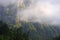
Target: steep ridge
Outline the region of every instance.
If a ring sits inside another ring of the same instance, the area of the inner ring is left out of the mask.
[[[60,26],[54,26],[54,25],[45,25],[45,24],[41,24],[41,23],[33,23],[33,22],[20,22],[23,28],[26,33],[26,31],[30,31],[30,36],[31,36],[32,40],[52,40],[52,38],[60,35]],[[0,20],[1,20],[5,22],[9,21],[10,23],[14,24],[16,20],[15,19],[16,19],[16,12],[17,12],[17,9],[16,8],[15,9],[13,5],[9,5],[8,7],[4,7],[4,6],[0,5],[0,8],[1,10],[0,10]],[[27,2],[25,2],[26,7],[29,6],[29,2],[27,1]],[[7,8],[10,10],[8,11]],[[28,3],[27,2],[28,2]],[[7,10],[7,11],[6,10]],[[8,13],[7,13],[8,12]]]
[[[25,22],[21,22],[22,27],[23,27],[25,32],[29,30],[30,30],[30,34],[32,39],[35,40],[52,40],[53,37],[58,37],[60,34],[60,27],[58,26],[50,25],[46,25],[38,23],[34,23],[30,22],[30,23]]]

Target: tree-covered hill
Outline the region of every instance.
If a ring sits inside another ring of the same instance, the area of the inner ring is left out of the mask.
[[[59,39],[60,35],[59,37],[60,33],[60,28],[57,26],[46,25],[37,23],[27,22],[20,22],[20,24],[17,28],[16,23],[15,25],[11,25],[3,22],[1,20],[0,23],[0,40],[59,40],[60,38]]]
[[[11,29],[10,28],[9,24],[3,23],[5,22],[0,21],[0,40],[30,40],[30,36],[29,31],[24,32],[22,28],[23,27],[17,28],[13,28],[13,25]]]
[[[0,40],[59,40],[60,36],[59,37],[60,33],[60,26],[51,25],[47,25],[39,23],[28,22],[24,22],[20,21],[19,23],[16,23],[16,14],[17,10],[14,4],[13,5],[9,5],[5,7],[2,5],[0,5],[0,21],[1,19],[0,24]],[[14,25],[11,25],[12,24]]]
[[[48,25],[43,24],[39,23],[27,22],[20,22],[25,32],[28,30],[30,30],[30,35],[32,39],[33,40],[52,40],[52,38],[57,37],[60,35],[60,26]]]

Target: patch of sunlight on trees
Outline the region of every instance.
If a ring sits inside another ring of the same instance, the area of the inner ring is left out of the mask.
[[[17,28],[22,27],[22,24],[21,23],[17,24],[17,23],[13,26]]]
[[[43,24],[42,24],[38,27],[41,29],[45,32],[45,30]]]
[[[19,4],[19,8],[24,9],[25,8],[25,4],[23,3],[21,4]]]
[[[16,17],[16,22],[14,26],[14,27],[18,27],[18,28],[22,26],[22,24],[20,22],[19,17]]]
[[[8,8],[5,10],[7,15],[8,13],[9,15],[9,8]]]
[[[21,27],[22,26],[20,22],[19,17],[16,17],[16,22],[14,26],[15,27]]]
[[[29,27],[30,30],[33,30],[37,32],[37,31],[33,24],[30,24]]]

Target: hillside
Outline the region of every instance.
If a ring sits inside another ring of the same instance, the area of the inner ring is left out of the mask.
[[[20,40],[20,36],[22,38],[23,36],[21,36],[22,35],[22,33],[27,33],[28,32],[30,36],[30,40],[53,40],[53,39],[56,40],[56,39],[59,39],[60,36],[59,35],[60,35],[60,26],[46,25],[40,23],[33,23],[33,22],[20,22],[19,26],[18,25],[10,25],[10,24],[8,24],[6,25],[5,23],[3,23],[0,21],[0,37],[1,37],[1,35],[5,35],[5,40],[7,38],[7,40],[9,39],[10,40],[9,38],[11,38],[12,40],[14,40],[15,37],[17,37],[18,38],[18,40]],[[21,30],[21,27],[22,27],[22,30]],[[23,34],[26,35],[26,34]],[[12,35],[10,36],[10,35]],[[7,37],[7,36],[9,36]],[[10,37],[8,38],[8,37]],[[28,35],[28,34],[27,34]],[[2,36],[3,37],[3,36]],[[1,38],[0,39],[1,39]],[[23,40],[23,39],[22,39]]]
[[[19,33],[21,32],[18,30],[18,32],[15,30],[20,29],[21,26],[23,28],[23,30],[26,34],[28,30],[30,34],[30,38],[31,38],[31,40],[53,40],[53,38],[58,37],[60,36],[60,26],[56,26],[56,25],[47,25],[47,24],[42,24],[37,22],[24,22],[24,21],[21,21],[19,20],[18,23],[16,23],[17,20],[16,20],[16,15],[17,15],[16,13],[17,13],[17,9],[16,6],[13,4],[8,5],[8,6],[4,7],[3,5],[0,5],[0,21],[6,22],[7,24],[9,24],[8,28],[9,27],[9,29],[12,29],[13,30],[11,35],[12,35],[11,39],[13,40],[12,38],[13,38],[13,36],[17,36],[18,39],[18,36],[19,36],[19,40],[20,40],[20,34]],[[30,5],[30,2],[28,0],[24,2],[25,6],[28,7]],[[4,29],[5,28],[5,26],[2,27]],[[20,8],[21,8],[21,5],[20,5]],[[1,24],[0,24],[0,27],[1,27]],[[15,35],[15,33],[18,33]],[[27,3],[27,2],[29,2]],[[22,10],[20,9],[20,10]],[[11,25],[11,24],[13,24]],[[19,21],[20,21],[20,22]],[[4,28],[3,27],[4,27]],[[16,28],[15,28],[16,27]],[[0,28],[1,29],[1,28]],[[1,30],[0,30],[1,31]],[[5,30],[4,30],[5,31]],[[5,33],[6,33],[6,32]],[[22,33],[21,33],[22,34]],[[10,34],[9,34],[10,35]],[[18,34],[18,35],[17,35]],[[0,36],[1,37],[1,36]],[[7,38],[8,38],[8,37]]]
[[[21,22],[21,24],[25,32],[29,30],[30,30],[30,35],[32,39],[33,40],[50,40],[55,37],[58,37],[60,34],[60,27],[59,26],[47,25],[42,24],[38,23],[34,23],[30,22],[31,23]]]

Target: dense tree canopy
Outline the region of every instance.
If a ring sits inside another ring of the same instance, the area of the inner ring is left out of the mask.
[[[30,40],[29,32],[24,32],[22,28],[23,27],[18,28],[14,28],[14,31],[13,29],[9,29],[9,28],[8,24],[4,23],[5,22],[0,21],[0,40]]]

